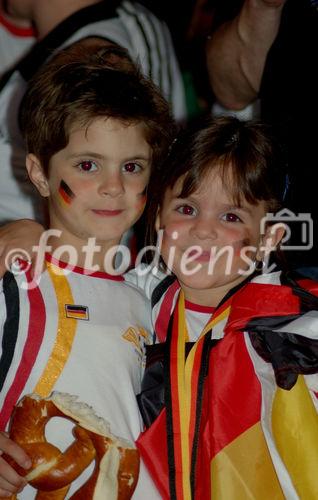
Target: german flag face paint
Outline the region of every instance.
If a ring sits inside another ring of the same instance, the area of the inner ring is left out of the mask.
[[[61,203],[65,206],[69,206],[74,198],[75,198],[75,195],[70,188],[66,183],[64,180],[61,180],[59,188],[59,194]]]
[[[145,188],[142,193],[139,194],[137,198],[136,208],[138,211],[138,218],[141,216],[144,210],[147,200],[147,194],[146,189],[148,188]]]
[[[244,238],[233,242],[232,245],[234,251],[234,255],[237,257],[240,257],[242,252],[243,248],[247,247],[251,245],[250,239],[248,238]]]

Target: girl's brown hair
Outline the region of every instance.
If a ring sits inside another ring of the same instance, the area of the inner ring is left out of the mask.
[[[269,212],[275,212],[280,209],[286,186],[287,179],[283,167],[283,158],[282,151],[270,136],[269,130],[262,123],[248,122],[243,122],[233,117],[222,117],[211,120],[197,131],[183,131],[173,144],[168,158],[153,178],[149,188],[150,198],[150,204],[148,214],[148,241],[153,245],[156,239],[155,222],[157,214],[163,201],[166,190],[173,187],[179,178],[183,177],[183,183],[180,196],[185,198],[196,190],[208,173],[217,168],[222,177],[223,183],[237,206],[241,205],[243,199],[252,204],[256,204],[260,201],[265,201]]]

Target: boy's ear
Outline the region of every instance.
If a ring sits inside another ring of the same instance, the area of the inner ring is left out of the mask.
[[[43,170],[41,163],[37,157],[33,154],[29,153],[26,158],[26,166],[30,180],[35,186],[39,192],[43,197],[48,197],[50,194],[49,186],[47,178]]]
[[[160,209],[159,211],[158,209],[155,222],[155,229],[157,233],[158,233],[158,232],[161,228]]]
[[[268,255],[270,252],[276,250],[278,246],[284,237],[286,233],[286,226],[282,223],[278,223],[267,226],[265,233],[262,237],[261,246],[262,252]]]

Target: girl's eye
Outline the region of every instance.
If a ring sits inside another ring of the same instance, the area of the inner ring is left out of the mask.
[[[227,213],[223,215],[222,218],[224,220],[227,222],[242,222],[242,221],[239,216],[233,213]]]
[[[141,171],[141,166],[138,164],[134,162],[127,162],[123,167],[124,172],[131,173],[136,173],[140,171]]]
[[[183,215],[191,215],[189,216],[195,215],[196,211],[192,206],[188,205],[183,205],[179,207],[178,206],[177,211]]]
[[[96,171],[98,167],[97,166],[95,162],[90,160],[85,160],[78,164],[79,169],[85,172],[89,172]]]

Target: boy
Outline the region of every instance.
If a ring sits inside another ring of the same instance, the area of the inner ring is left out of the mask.
[[[53,252],[46,256],[47,267],[37,287],[27,286],[31,280],[29,271],[20,263],[20,275],[6,274],[3,280],[1,317],[2,335],[0,421],[2,430],[7,426],[13,407],[24,394],[35,392],[45,398],[54,390],[74,394],[94,408],[95,412],[109,421],[112,433],[127,439],[136,439],[142,428],[135,396],[139,392],[144,345],[149,341],[149,310],[138,291],[125,285],[122,277],[104,273],[104,263],[109,252],[140,216],[146,201],[146,190],[151,169],[167,151],[174,129],[167,103],[153,85],[141,76],[125,52],[111,47],[89,46],[84,55],[76,45],[55,56],[33,79],[23,101],[20,120],[28,151],[26,165],[31,180],[42,196],[48,199],[50,228],[56,230],[48,242]],[[160,498],[142,468],[134,498]],[[59,446],[65,447],[67,430],[58,422]],[[94,239],[97,251],[87,259],[89,237]],[[21,498],[34,498],[34,490],[27,485]],[[72,484],[71,495],[83,480],[82,476]],[[72,267],[65,261],[65,253],[72,257]],[[19,485],[15,475],[13,483]]]
[[[179,120],[186,118],[186,110],[183,81],[170,35],[166,25],[141,4],[127,0],[74,0],[70,1],[60,0],[51,0],[47,2],[36,0],[6,0],[5,5],[8,14],[21,20],[32,22],[38,39],[29,52],[0,82],[0,154],[1,158],[0,219],[1,223],[23,217],[33,218],[43,222],[41,198],[25,178],[24,162],[25,151],[17,120],[21,100],[26,89],[27,83],[37,70],[54,54],[74,43],[82,43],[82,49],[85,53],[85,44],[93,39],[104,40],[127,49],[133,60],[140,62],[143,74],[150,78],[162,91],[171,104],[175,118]]]

